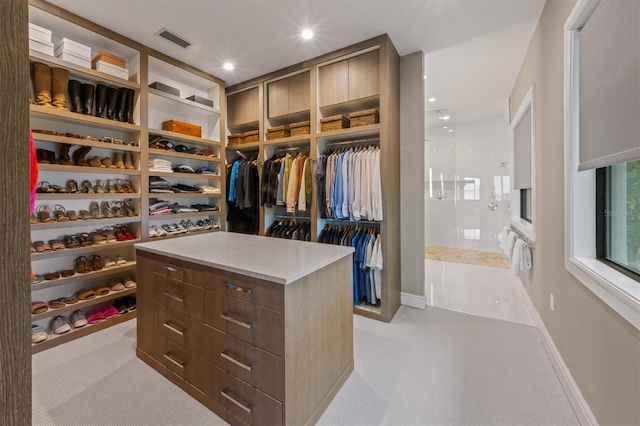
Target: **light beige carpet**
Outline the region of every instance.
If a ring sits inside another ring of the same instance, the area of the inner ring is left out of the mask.
[[[479,266],[487,266],[508,269],[508,265],[505,257],[502,253],[497,253],[464,249],[443,247],[441,246],[425,246],[425,259],[461,263]]]

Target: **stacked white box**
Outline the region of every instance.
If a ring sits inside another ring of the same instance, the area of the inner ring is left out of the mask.
[[[91,49],[90,47],[66,38],[62,38],[58,43],[55,50],[55,56],[65,61],[87,68],[91,68]]]
[[[29,36],[29,46],[30,50],[54,57],[54,44],[50,42],[48,43],[39,39]]]
[[[129,73],[127,68],[123,68],[109,63],[105,61],[96,61],[96,70],[125,80],[129,80]]]
[[[31,23],[29,23],[29,35],[30,39],[34,39],[41,42],[46,45],[52,43],[52,34],[51,30],[41,27]],[[53,44],[50,45],[53,46]]]

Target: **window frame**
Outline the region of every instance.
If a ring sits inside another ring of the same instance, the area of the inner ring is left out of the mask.
[[[511,141],[510,145],[511,149],[511,175],[510,179],[511,183],[511,224],[519,230],[535,244],[536,238],[536,176],[536,113],[535,90],[535,84],[531,84],[510,124],[511,134]],[[531,220],[524,219],[522,211],[523,203],[521,195],[521,189],[514,189],[515,179],[515,130],[524,118],[529,108],[531,111],[531,188],[525,188],[531,190]]]
[[[596,199],[597,171],[593,170],[578,172],[579,151],[578,78],[578,62],[579,42],[578,31],[587,21],[601,0],[578,0],[565,24],[564,39],[564,111],[565,181],[565,268],[580,282],[611,308],[636,328],[640,330],[640,283],[629,277],[597,258]]]

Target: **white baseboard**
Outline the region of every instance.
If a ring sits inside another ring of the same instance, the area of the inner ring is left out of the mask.
[[[586,426],[597,426],[598,423],[596,419],[573,378],[567,366],[563,360],[535,306],[519,277],[515,277],[516,285],[523,297],[529,311],[538,331],[546,351],[557,375],[573,409],[581,425]]]
[[[426,309],[426,296],[420,296],[408,293],[401,292],[401,305],[407,306],[420,309]]]

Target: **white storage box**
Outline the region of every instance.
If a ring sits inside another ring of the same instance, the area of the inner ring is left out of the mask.
[[[83,67],[90,68],[91,68],[91,64],[90,60],[82,58],[79,57],[70,53],[63,52],[60,54],[56,56],[64,61]]]
[[[57,44],[55,49],[55,53],[57,57],[62,53],[66,53],[74,55],[83,59],[87,59],[91,62],[91,48],[87,46],[74,41],[67,38],[62,38]]]
[[[29,46],[30,50],[54,57],[54,52],[53,43],[47,43],[36,38],[30,36],[29,41]]]
[[[52,31],[31,23],[29,23],[29,34],[30,38],[34,38],[42,42],[47,43],[51,43]]]
[[[96,70],[125,80],[129,80],[129,72],[127,68],[119,67],[104,61],[96,61]]]

